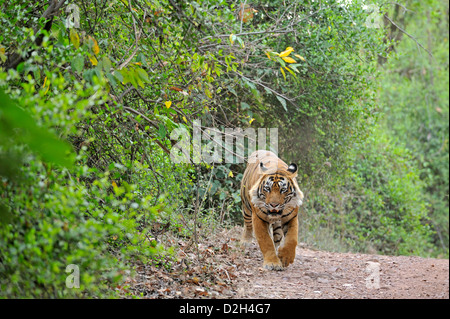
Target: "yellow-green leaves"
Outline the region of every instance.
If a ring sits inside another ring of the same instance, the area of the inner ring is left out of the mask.
[[[279,54],[279,58],[280,56],[281,58],[289,56],[289,54],[293,51],[295,50],[291,47],[287,47],[285,51],[284,51]]]
[[[90,50],[91,50],[94,55],[98,55],[100,51],[100,49],[97,41],[94,37],[90,36],[87,36],[87,39],[84,39],[84,41],[87,41],[88,46]]]
[[[145,87],[145,83],[149,83],[151,81],[150,80],[147,73],[144,69],[138,67],[133,64],[130,66],[119,71],[121,79],[121,83],[124,84],[130,83],[136,88],[140,87],[144,88]]]
[[[230,34],[229,40],[232,45],[233,45],[235,40],[236,40],[236,36],[234,34]]]
[[[42,89],[45,89],[44,94],[45,96],[49,90],[50,86],[50,81],[47,82],[47,75],[44,79],[44,83],[43,84]]]
[[[0,60],[2,63],[6,61],[7,59],[5,48],[5,46],[4,48],[1,44],[0,47]]]
[[[98,61],[95,56],[89,56],[89,59],[92,65],[95,66],[98,64]]]
[[[294,78],[298,78],[297,77],[294,72],[300,73],[297,67],[301,65],[296,62],[296,60],[289,56],[294,51],[294,47],[288,47],[280,53],[272,51],[266,51],[265,53],[269,60],[277,61],[280,65],[280,71],[285,81],[286,79],[286,75],[285,70],[287,70]],[[306,60],[303,56],[296,54],[293,55],[301,60],[301,61],[306,62]],[[289,63],[288,67],[286,63]]]
[[[297,76],[295,74],[290,68],[286,67],[284,68],[290,73],[292,73],[290,74],[296,78]],[[298,73],[298,70],[297,71]]]
[[[285,62],[292,63],[296,63],[296,61],[290,57],[282,57],[282,58]]]
[[[71,43],[73,44],[76,49],[78,49],[80,45],[80,39],[78,34],[73,27],[70,29],[70,33],[69,35]]]
[[[237,35],[231,34],[230,33],[229,40],[231,44],[232,45],[233,45],[235,41],[239,41],[238,42],[242,48],[245,48],[245,44],[243,40],[242,39],[242,38],[235,36]]]
[[[306,59],[304,57],[297,54],[294,54],[294,56],[305,62],[306,62]]]
[[[286,79],[286,75],[282,67],[280,67],[280,70],[284,78],[285,81]]]

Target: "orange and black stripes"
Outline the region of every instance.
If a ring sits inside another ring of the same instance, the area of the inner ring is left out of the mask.
[[[289,202],[295,199],[299,190],[292,178],[293,174],[289,169],[292,168],[271,152],[265,151],[258,151],[249,156],[249,163],[243,175],[241,186],[242,212],[245,226],[250,232],[252,229],[252,214],[255,213],[260,220],[272,225],[273,240],[276,245],[280,243],[283,237],[283,226],[296,216],[296,211],[293,207],[289,207]],[[273,214],[273,210],[277,210],[277,214]],[[281,223],[276,223],[277,219]]]

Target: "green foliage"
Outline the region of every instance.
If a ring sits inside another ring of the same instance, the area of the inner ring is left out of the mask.
[[[397,146],[378,127],[370,136],[364,145],[355,145],[350,154],[349,166],[343,173],[340,179],[336,180],[323,191],[309,194],[308,215],[301,225],[311,233],[323,234],[322,228],[331,228],[338,236],[338,250],[352,249],[357,251],[373,253],[379,252],[392,255],[398,254],[407,255],[429,255],[432,251],[431,236],[433,232],[427,214],[428,208],[425,199],[425,184],[419,179],[419,172],[415,167],[410,152],[401,146]],[[307,241],[316,242],[319,246],[324,245],[324,238],[306,238]]]
[[[200,118],[202,128],[279,127],[279,153],[285,161],[299,162],[301,186],[307,195],[303,228],[307,230],[306,239],[325,230],[346,249],[397,254],[429,254],[434,243],[448,241],[448,202],[448,164],[448,127],[440,120],[448,118],[448,53],[448,41],[440,44],[435,63],[428,61],[427,73],[398,59],[389,67],[405,69],[409,81],[402,72],[389,72],[382,78],[379,63],[392,55],[397,40],[387,28],[373,28],[365,23],[391,11],[390,2],[383,3],[381,13],[365,11],[362,1],[258,1],[240,14],[239,4],[219,0],[175,1],[73,0],[80,13],[80,27],[68,27],[68,12],[53,2],[15,0],[1,4],[0,65],[0,149],[0,297],[73,297],[114,296],[114,288],[136,260],[169,268],[174,249],[169,236],[181,236],[195,241],[222,223],[241,221],[239,187],[244,165],[238,163],[174,164],[170,157],[172,130],[183,127],[192,136],[192,122]],[[70,263],[80,266],[81,289],[66,288],[66,268]],[[380,127],[373,128],[382,111],[387,114]],[[430,12],[433,24],[443,26],[440,17]],[[424,122],[428,130],[407,130]],[[411,47],[397,47],[410,55]],[[391,133],[404,141],[387,137]]]
[[[444,1],[430,1],[426,3],[416,3],[410,8],[423,14],[406,13],[404,20],[409,30],[434,56],[429,55],[423,50],[418,51],[416,43],[410,39],[403,39],[397,48],[398,55],[387,63],[379,96],[382,111],[386,114],[383,118],[383,124],[388,133],[396,137],[397,142],[407,148],[413,154],[420,178],[424,183],[425,198],[428,203],[428,214],[435,232],[433,239],[436,249],[440,254],[448,256],[449,229],[448,224],[449,208],[448,204],[449,182],[449,96],[448,91],[449,83],[448,4]]]
[[[53,163],[58,165],[71,167],[74,163],[66,157],[70,151],[70,147],[67,143],[63,143],[48,131],[37,126],[31,116],[13,103],[10,98],[0,91],[0,103],[2,106],[0,110],[0,125],[1,123],[0,137],[4,151],[9,150],[11,151],[15,145],[19,144],[26,145],[32,151],[40,155],[43,160],[47,162]],[[7,176],[14,179],[13,171],[16,171],[19,163],[7,161],[5,156],[1,156],[0,169],[0,176]],[[19,157],[17,154],[8,156]]]
[[[448,256],[448,31],[445,16],[449,6],[439,1],[430,1],[426,4],[417,2],[405,4],[407,8],[415,11],[405,11],[401,5],[385,3],[386,13],[417,39],[406,38],[403,33],[386,20],[388,33],[385,37],[394,41],[386,48],[386,52],[397,51],[385,64],[378,67],[381,75],[378,80],[381,85],[375,96],[377,103],[372,106],[379,123],[368,139],[358,138],[343,161],[344,165],[337,166],[341,176],[337,178],[333,170],[325,165],[315,172],[322,172],[326,185],[311,188],[309,195],[308,212],[302,225],[307,232],[304,240],[333,249],[342,250],[354,249],[367,252],[380,252],[388,254],[410,254]],[[433,53],[432,58],[415,41]],[[335,236],[329,236],[326,229],[331,229]]]

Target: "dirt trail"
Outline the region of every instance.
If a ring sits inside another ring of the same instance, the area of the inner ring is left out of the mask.
[[[415,298],[449,298],[449,260],[429,259],[417,257],[389,256],[343,253],[333,253],[298,247],[295,263],[282,272],[269,272],[257,267],[248,267],[245,273],[248,277],[238,283],[238,298],[311,298],[315,299],[334,298],[372,298],[392,299]],[[262,258],[258,257],[257,263],[262,262]],[[255,251],[248,254],[255,255]],[[254,246],[251,250],[257,250]]]
[[[115,288],[123,292],[123,296],[138,295],[145,298],[206,298],[299,299],[304,298],[323,299],[364,298],[379,299],[449,298],[449,260],[400,256],[389,256],[347,253],[337,253],[314,250],[301,244],[297,247],[296,260],[285,271],[269,271],[262,268],[262,255],[255,241],[244,251],[239,242],[241,227],[236,227],[211,236],[200,244],[197,250],[191,243],[178,241],[179,248],[177,261],[170,270],[147,265],[137,265],[137,276],[130,277],[122,287]]]

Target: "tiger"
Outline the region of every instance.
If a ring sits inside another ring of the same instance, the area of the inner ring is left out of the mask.
[[[282,270],[294,262],[296,248],[298,240],[298,214],[299,208],[303,203],[304,195],[300,189],[296,179],[298,168],[294,162],[288,165],[272,152],[263,150],[259,150],[252,153],[248,159],[248,164],[243,175],[240,189],[244,222],[244,229],[241,242],[245,245],[250,244],[254,233],[263,256],[263,268],[270,270]]]

